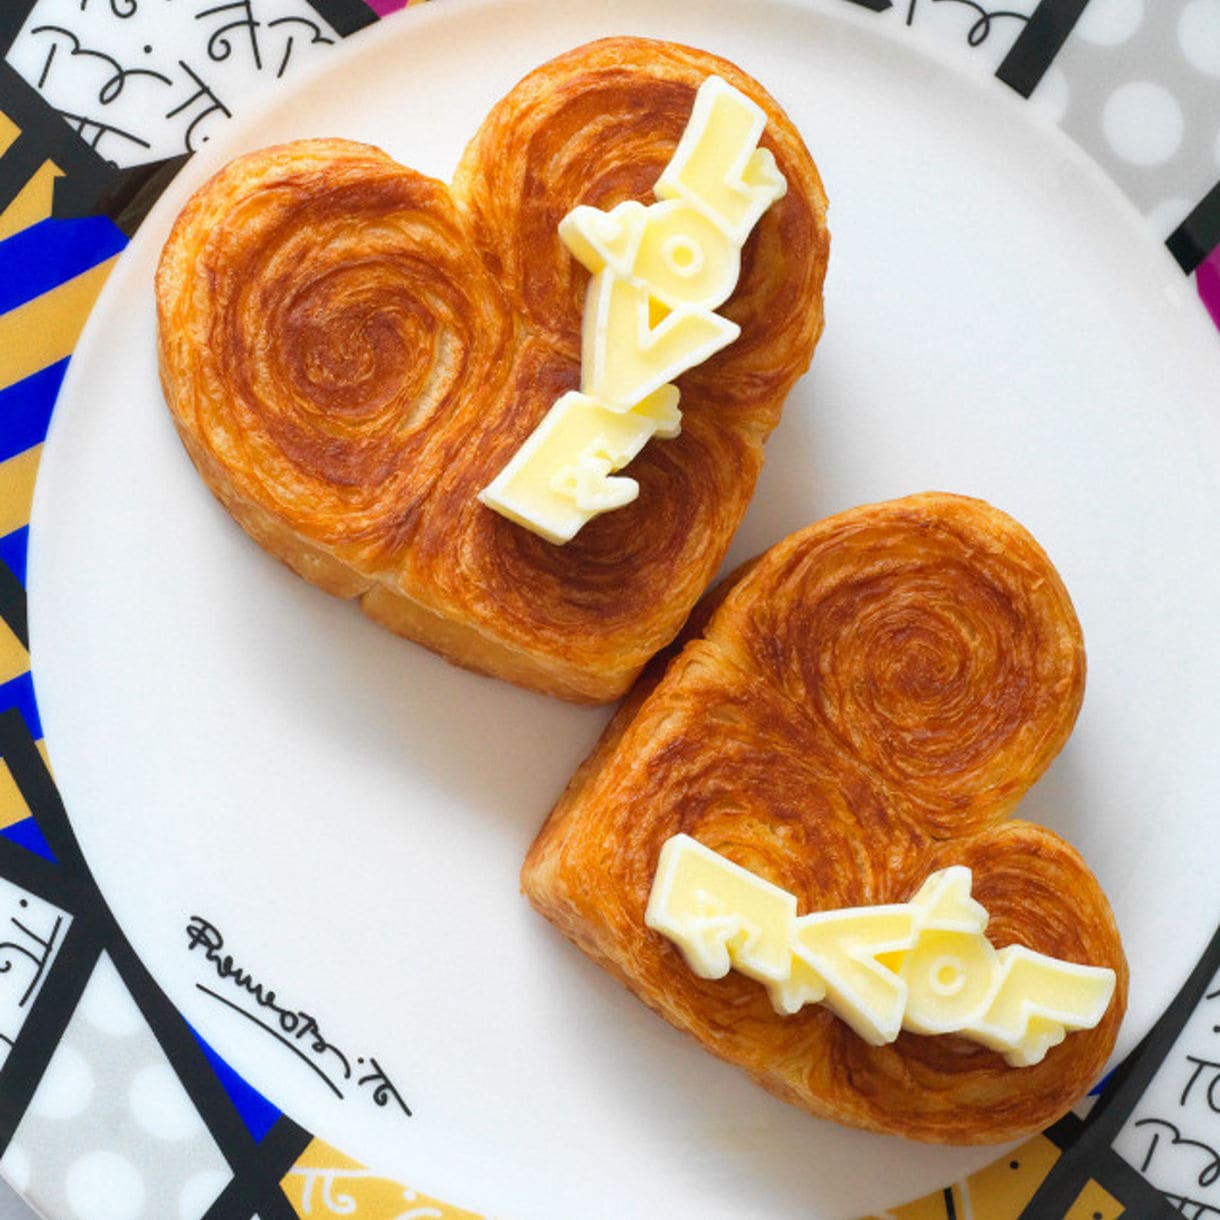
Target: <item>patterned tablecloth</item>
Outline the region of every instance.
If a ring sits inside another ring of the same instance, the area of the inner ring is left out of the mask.
[[[0,957],[0,1171],[52,1218],[351,1215],[456,1217],[470,1214],[378,1176],[304,1130],[237,1075],[181,1018],[136,956],[90,875],[48,771],[29,667],[25,578],[29,510],[43,438],[77,335],[108,273],[159,194],[184,162],[246,106],[360,29],[407,5],[401,0],[2,0],[0,20],[0,914],[7,922]],[[920,38],[940,39],[1050,116],[1114,179],[1197,288],[1202,307],[1220,319],[1220,0],[1009,0],[1005,7],[962,0],[820,0],[855,6]],[[981,1172],[887,1214],[905,1220],[936,1218],[1220,1216],[1220,932],[1159,1024],[1096,1093],[1059,1124]],[[110,1142],[82,1155],[79,1131],[110,1132]]]

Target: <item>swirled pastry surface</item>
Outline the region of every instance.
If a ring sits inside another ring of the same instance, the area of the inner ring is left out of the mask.
[[[467,147],[451,187],[403,167],[376,148],[334,139],[304,141],[251,153],[228,165],[195,195],[178,218],[163,253],[156,281],[162,385],[179,433],[207,484],[251,535],[307,578],[339,596],[356,597],[371,617],[463,664],[567,698],[602,702],[621,695],[648,658],[672,638],[719,565],[754,488],[765,441],[795,380],[806,370],[822,328],[822,289],[828,250],[824,192],[815,166],[793,124],[759,84],[724,59],[676,44],[621,37],[580,47],[534,70],[495,106]],[[475,500],[560,394],[578,385],[582,302],[588,275],[560,244],[557,223],[577,203],[609,207],[631,197],[646,203],[684,128],[697,86],[716,73],[763,105],[769,119],[762,143],[773,151],[790,189],[763,217],[744,249],[740,284],[721,311],[742,326],[740,339],[680,380],[683,435],[649,445],[628,471],[642,486],[637,502],[593,521],[565,547],[550,545]]]
[[[717,603],[705,628],[670,659],[654,662],[572,781],[529,852],[521,879],[533,906],[659,1013],[774,1092],[822,1117],[920,1140],[950,1143],[998,1143],[1049,1126],[1097,1081],[1113,1046],[1125,1004],[1127,971],[1115,922],[1101,888],[1073,847],[1046,828],[1007,817],[1067,740],[1082,700],[1086,662],[1079,625],[1062,581],[1038,544],[1010,518],[976,499],[930,494],[852,510],[791,535],[744,569]],[[798,913],[908,900],[931,871],[960,863],[974,870],[974,896],[992,914],[987,936],[998,948],[1016,942],[1058,958],[1116,970],[1116,997],[1097,1029],[1071,1034],[1036,1067],[1010,1068],[999,1054],[957,1037],[902,1034],[891,1046],[871,1047],[820,1005],[779,1017],[760,985],[735,973],[711,982],[694,976],[670,941],[645,926],[644,915],[662,843],[681,831],[798,896]]]

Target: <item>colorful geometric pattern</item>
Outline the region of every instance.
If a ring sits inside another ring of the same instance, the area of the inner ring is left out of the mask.
[[[299,1217],[346,1215],[373,1218],[396,1216],[433,1220],[484,1220],[475,1213],[449,1205],[378,1175],[319,1139],[314,1139],[280,1184]]]
[[[0,1170],[51,1217],[182,1217],[424,1216],[468,1220],[474,1216],[379,1176],[299,1127],[237,1074],[177,1013],[131,948],[90,874],[47,765],[29,661],[25,585],[29,513],[41,449],[69,358],[96,296],[131,234],[192,149],[247,98],[349,34],[406,5],[406,0],[189,0],[180,13],[207,34],[199,59],[155,48],[139,22],[140,0],[99,1],[82,24],[88,0],[5,0],[0,16],[0,713]],[[1139,0],[1091,6],[1088,0],[1013,0],[1002,8],[961,0],[838,0],[965,48],[981,66],[1054,117],[1119,183],[1155,227],[1220,327],[1220,6],[1212,0]],[[888,1220],[985,1218],[1220,1215],[1220,933],[1173,1005],[1087,1109],[960,1182],[886,1213]],[[1161,108],[1165,128],[1143,145],[1124,145],[1105,109],[1141,103]],[[1156,40],[1174,40],[1189,63],[1188,85],[1171,91],[1143,57]],[[97,74],[94,109],[75,112],[59,91],[62,75],[83,58]],[[157,124],[140,126],[139,107],[119,108],[145,86],[165,92]],[[1085,105],[1104,86],[1112,101]]]
[[[204,1214],[232,1179],[232,1173],[183,1086],[108,956],[102,954],[3,1157],[6,1174],[45,1215],[103,1219],[117,1214],[197,1217]]]

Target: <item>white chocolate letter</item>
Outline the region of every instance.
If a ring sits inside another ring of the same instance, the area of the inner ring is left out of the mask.
[[[642,399],[731,342],[740,334],[739,326],[709,311],[665,310],[659,319],[655,318],[655,305],[647,286],[604,270],[593,277],[589,283],[582,351],[582,390],[613,409],[628,411]]]
[[[743,245],[751,229],[770,204],[784,195],[788,186],[770,151],[757,147],[766,123],[766,114],[757,104],[718,77],[708,77],[699,88],[690,119],[674,155],[654,187],[656,195],[661,199],[682,198],[710,217],[739,246]]]
[[[958,866],[931,874],[911,902],[821,912],[796,918],[796,897],[735,865],[686,835],[676,835],[663,846],[645,923],[678,944],[692,970],[702,978],[720,978],[732,967],[765,984],[777,1014],[790,1015],[807,1003],[825,1003],[864,1040],[875,1046],[893,1042],[902,1028],[923,1035],[958,1033],[1002,1053],[1011,1066],[1035,1065],[1071,1031],[1096,1027],[1106,1012],[1117,984],[1114,970],[1065,962],[1016,945],[997,951],[984,934],[989,914],[971,895],[971,870]]]
[[[798,920],[791,950],[826,986],[824,1002],[864,1040],[875,1046],[893,1041],[901,1028],[908,990],[904,980],[876,959],[881,956],[910,949],[918,932],[915,913],[907,903],[841,910],[805,916]],[[772,1000],[778,1011],[789,1011],[775,1002],[778,986],[771,987]]]
[[[571,391],[559,398],[497,477],[478,494],[481,501],[511,519],[525,524],[552,542],[566,542],[595,514],[628,504],[638,493],[638,484],[630,478],[609,476],[629,462],[655,433],[674,435],[680,428],[677,390],[664,385],[631,412],[612,411],[580,392]]]
[[[733,967],[763,983],[785,977],[790,969],[792,928],[797,902],[790,893],[749,872],[688,836],[679,833],[664,843],[644,922],[676,943],[693,972],[701,978],[721,978]]]
[[[624,201],[607,212],[588,205],[575,206],[558,225],[561,241],[591,273],[582,323],[582,407],[561,400],[537,427],[543,436],[530,438],[478,497],[483,503],[554,543],[567,542],[592,515],[630,503],[639,492],[634,479],[612,477],[652,435],[670,439],[679,432],[674,380],[736,339],[741,328],[714,312],[729,297],[740,275],[741,247],[763,211],[786,192],[787,184],[770,153],[757,147],[767,119],[764,110],[723,80],[709,76],[699,88],[689,120],[672,159],[656,183],[654,204]],[[594,427],[594,413],[639,416],[619,429]],[[673,402],[657,396],[672,391]],[[641,419],[652,425],[646,436]]]
[[[1040,1062],[1050,1048],[1062,1041],[1068,1031],[1095,1027],[1107,1010],[1117,982],[1113,970],[1076,964],[1039,954],[1023,946],[1013,945],[999,951],[993,996],[981,1018],[973,1022],[961,1032],[1002,1053],[1011,1066],[1028,1066]]]

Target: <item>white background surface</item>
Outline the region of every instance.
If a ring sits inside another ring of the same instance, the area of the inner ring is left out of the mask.
[[[918,1149],[812,1121],[775,1101],[665,1026],[528,912],[516,893],[516,869],[535,828],[603,718],[460,672],[387,635],[270,562],[220,511],[190,470],[158,400],[149,283],[152,260],[184,180],[144,227],[106,289],[56,412],[37,490],[29,588],[39,697],[56,772],[88,859],[138,953],[183,1011],[246,1077],[306,1126],[359,1159],[456,1204],[512,1215],[662,1213],[805,1215],[815,1195],[831,1215],[898,1203],[995,1157],[995,1151]],[[1218,657],[1197,643],[1213,638],[1220,574],[1197,559],[1215,510],[1215,343],[1188,285],[1123,197],[1056,132],[1035,130],[1023,102],[992,80],[974,86],[858,22],[758,4],[743,28],[738,4],[635,1],[615,7],[617,25],[723,49],[762,78],[794,115],[827,178],[834,235],[826,336],[811,374],[793,395],[734,555],[740,559],[827,511],[932,487],[984,496],[1021,519],[1050,550],[1078,604],[1090,650],[1090,689],[1074,741],[1022,811],[1079,844],[1114,900],[1138,980],[1120,1050],[1128,1050],[1170,997],[1211,931],[1194,898],[1212,884],[1205,855],[1190,848],[1209,821]],[[544,30],[531,3],[503,3],[481,22],[453,3],[384,34],[384,55],[360,53],[358,97],[341,70],[244,131],[243,146],[327,131],[375,141],[406,162],[445,177],[489,102],[532,64],[605,29],[603,19],[557,9]],[[199,997],[200,959],[184,952],[183,924],[193,911],[216,921],[236,959],[317,1016],[334,1042],[379,1057],[418,1112],[410,1138],[359,1097],[333,1103],[265,1038]]]
[[[0,1180],[0,1220],[36,1220],[36,1213],[24,1202],[18,1197],[6,1183]]]

